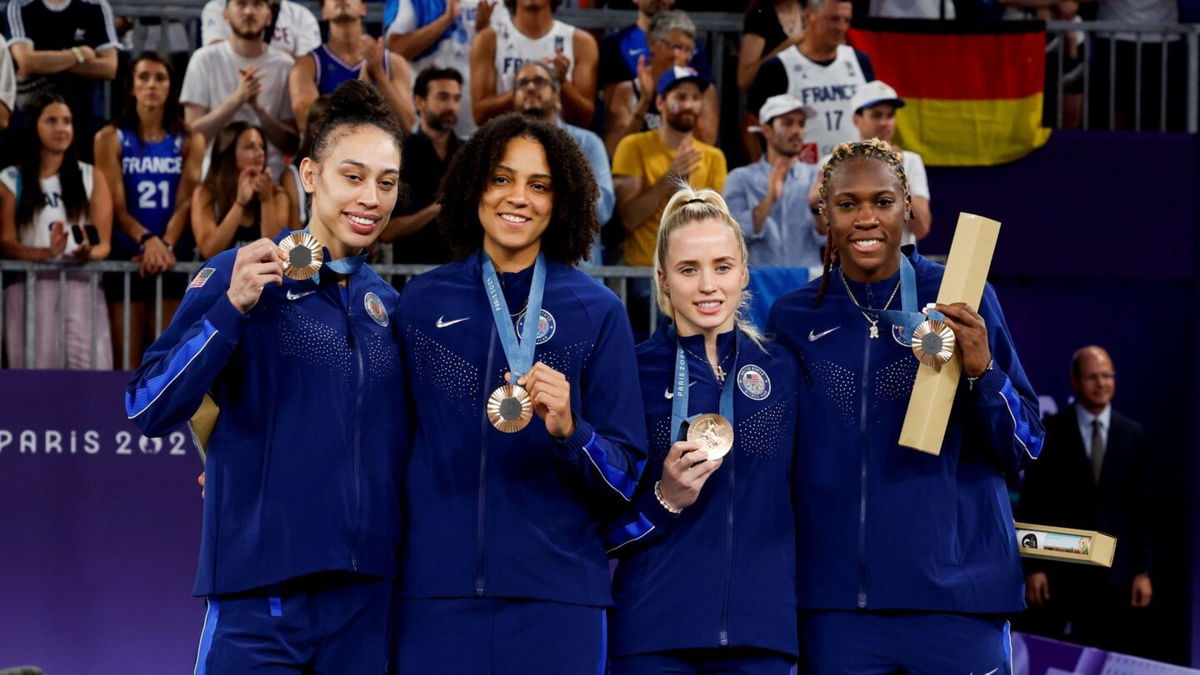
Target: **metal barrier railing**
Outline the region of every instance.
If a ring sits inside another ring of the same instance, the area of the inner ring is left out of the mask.
[[[1055,128],[1158,130],[1197,132],[1200,87],[1200,25],[1137,25],[1096,21],[1092,22],[1050,22],[1046,23],[1048,81],[1053,89],[1046,92],[1048,104],[1053,101],[1054,109],[1047,115]],[[1075,59],[1069,58],[1071,35],[1084,35]],[[1070,120],[1070,106],[1064,104],[1072,94],[1076,97],[1078,120]],[[1073,73],[1065,68],[1068,61],[1075,67]]]
[[[88,287],[90,336],[88,342],[90,352],[86,359],[89,369],[95,369],[110,361],[114,367],[129,370],[134,361],[130,348],[132,324],[133,279],[139,269],[138,263],[126,261],[100,261],[83,264],[73,263],[0,260],[0,286],[5,289],[0,299],[0,345],[16,338],[21,344],[22,363],[8,363],[9,368],[38,368],[39,344],[39,329],[38,313],[52,309],[38,305],[38,286],[57,283],[57,302],[55,360],[47,367],[65,367],[68,362],[67,305],[68,281],[85,281]],[[630,281],[652,278],[651,268],[621,266],[579,268],[610,288],[628,308],[630,299],[635,293]],[[104,274],[119,274],[121,292],[115,301],[120,303],[120,352],[109,359],[100,358],[114,347],[109,343],[108,303],[100,299],[100,290]],[[168,275],[191,275],[203,266],[204,262],[179,262],[172,270],[154,278],[153,310],[146,313],[154,337],[160,336],[167,323],[164,311],[164,283]],[[372,269],[390,283],[397,284],[431,269],[432,265],[392,264],[388,265],[372,265]],[[647,326],[656,326],[659,310],[652,297],[648,297],[646,313]],[[13,335],[8,313],[22,312],[18,335]],[[8,289],[19,286],[20,308],[10,307]]]

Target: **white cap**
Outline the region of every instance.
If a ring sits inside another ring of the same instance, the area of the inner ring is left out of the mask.
[[[851,108],[854,113],[858,113],[861,109],[874,106],[883,103],[890,103],[897,108],[903,107],[905,103],[898,95],[895,89],[881,80],[875,80],[859,86],[851,100]]]
[[[812,107],[805,104],[790,94],[785,93],[772,96],[767,99],[759,110],[759,120],[760,126],[752,126],[747,129],[752,132],[760,132],[762,126],[768,125],[776,117],[796,111],[803,111],[807,119],[814,117],[817,113]]]

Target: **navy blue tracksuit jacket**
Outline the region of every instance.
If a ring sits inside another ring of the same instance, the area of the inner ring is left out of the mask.
[[[614,580],[615,607],[610,611],[610,654],[617,656],[671,650],[719,647],[753,647],[797,654],[793,483],[798,466],[795,461],[796,427],[796,363],[781,346],[767,342],[762,349],[743,336],[735,359],[726,356],[735,348],[733,331],[718,336],[718,359],[731,358],[724,370],[734,379],[734,447],[704,485],[696,502],[676,517],[662,507],[652,492],[672,442],[671,415],[675,373],[676,335],[672,326],[664,325],[636,350],[651,450],[635,503],[614,524],[609,535],[611,554],[620,558]],[[706,360],[702,335],[682,338],[689,365],[689,415],[718,412],[721,387]]]
[[[554,440],[536,415],[525,429],[512,435],[493,429],[484,412],[486,400],[508,370],[482,280],[480,251],[417,277],[405,287],[400,303],[404,353],[409,369],[415,433],[404,493],[407,522],[400,586],[403,598],[452,598],[485,597],[531,599],[600,607],[610,604],[609,571],[601,533],[601,515],[630,502],[644,463],[645,436],[631,333],[623,306],[611,292],[581,272],[549,257],[535,359],[563,373],[569,382],[576,429],[571,438]],[[499,275],[519,335],[533,268]]]
[[[814,307],[818,280],[779,299],[772,309],[768,330],[795,355],[811,401],[812,415],[804,414],[799,456],[800,514],[798,521],[800,610],[897,609],[971,613],[1019,612],[1024,606],[1022,576],[1005,476],[1014,474],[1039,455],[1043,438],[1037,398],[1022,368],[993,289],[988,284],[978,311],[985,318],[994,365],[970,388],[965,375],[959,385],[940,455],[935,456],[897,445],[919,361],[898,332],[881,320],[881,338],[869,339],[867,322],[848,297],[836,267],[821,306]],[[935,300],[945,268],[912,253],[919,307]],[[900,276],[871,284],[849,283],[860,303],[882,306]]]
[[[256,589],[318,572],[341,571],[384,578],[394,577],[399,526],[398,468],[406,445],[404,372],[394,333],[397,293],[365,265],[350,276],[346,287],[338,286],[332,274],[322,275],[320,284],[286,278],[281,286],[266,286],[258,303],[244,316],[226,298],[237,250],[216,255],[195,277],[169,327],[147,351],[126,392],[127,415],[149,436],[163,435],[191,418],[208,392],[222,410],[208,444],[201,552],[194,594],[219,595]]]

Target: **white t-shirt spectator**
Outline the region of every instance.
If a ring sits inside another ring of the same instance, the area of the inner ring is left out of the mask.
[[[277,121],[293,120],[287,79],[294,59],[285,52],[272,48],[256,59],[243,58],[234,52],[226,40],[198,49],[190,59],[180,94],[180,103],[198,105],[210,110],[216,108],[237,89],[240,70],[253,65],[264,73],[258,101]],[[273,178],[277,179],[284,165],[282,152],[268,141],[267,146],[267,163]],[[230,121],[244,121],[262,126],[258,116],[249,105],[242,105]],[[205,173],[210,157],[211,141],[205,151]]]
[[[479,4],[485,0],[460,0],[461,13],[458,21],[425,52],[412,61],[414,79],[425,67],[454,68],[463,76],[461,108],[455,131],[462,138],[468,138],[478,128],[474,121],[470,96],[470,72],[469,57],[471,44],[476,34],[475,21]],[[394,17],[386,27],[385,36],[409,33],[433,21],[437,17],[419,17],[413,0],[388,0],[385,10],[385,18],[394,13]],[[511,25],[510,15],[502,0],[495,0],[489,23],[494,29],[498,24],[506,22]]]
[[[7,107],[10,113],[15,110],[16,92],[16,78],[13,60],[8,48],[8,43],[0,35],[0,103]]]
[[[309,9],[290,0],[281,0],[274,32],[270,40],[270,45],[295,57],[306,55],[321,44],[320,28],[316,17]],[[203,8],[201,18],[201,41],[203,45],[210,45],[215,42],[227,39],[230,34],[229,26],[222,14],[227,0],[209,0]]]
[[[36,211],[32,221],[18,226],[18,241],[27,246],[47,248],[51,246],[51,230],[55,222],[62,222],[68,231],[67,244],[61,259],[70,256],[81,244],[71,236],[69,230],[72,225],[81,224],[68,221],[65,207],[62,196],[62,189],[59,174],[41,179],[40,184],[46,203],[44,207]],[[18,166],[10,166],[0,171],[0,182],[6,187],[19,199],[21,180]],[[84,162],[78,162],[87,199],[91,198],[93,187],[93,166]],[[87,213],[86,207],[84,213],[84,221]]]

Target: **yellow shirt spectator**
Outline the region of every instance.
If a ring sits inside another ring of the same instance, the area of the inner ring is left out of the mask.
[[[665,145],[657,129],[626,136],[619,142],[613,157],[612,172],[614,176],[627,176],[640,179],[642,187],[652,185],[667,173],[677,151]],[[670,195],[661,201],[652,218],[643,222],[627,233],[624,249],[624,257],[626,265],[641,266],[651,266],[663,207]],[[688,178],[694,189],[709,188],[722,193],[727,173],[726,161],[722,152],[715,147],[691,138],[690,142],[702,155],[697,169]]]

